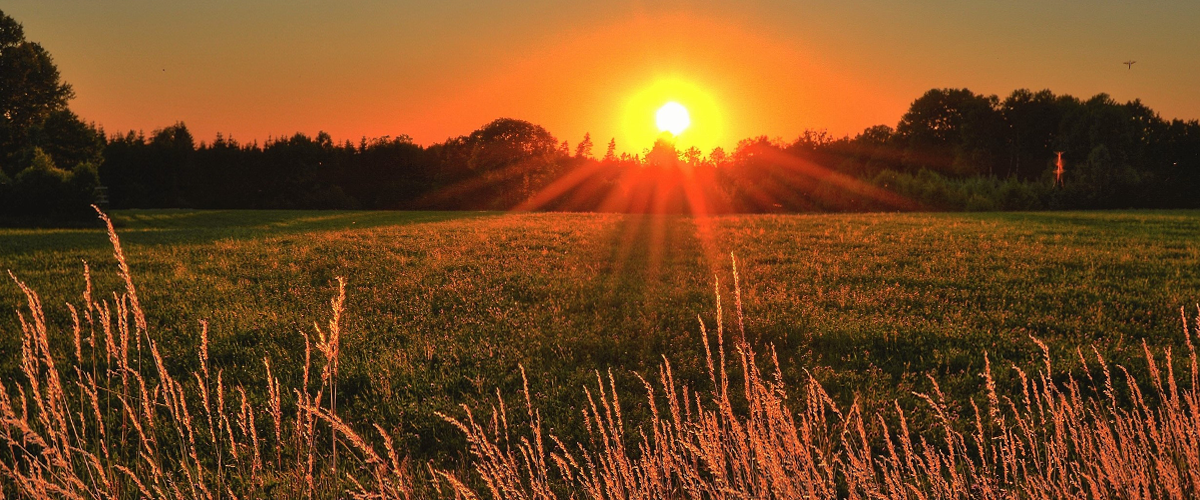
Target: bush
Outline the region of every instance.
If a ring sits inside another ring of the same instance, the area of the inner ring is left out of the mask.
[[[92,163],[81,163],[69,171],[57,167],[49,155],[35,147],[29,154],[28,166],[18,173],[11,184],[12,214],[48,219],[67,218],[77,218],[88,214],[94,191],[99,184],[97,169]]]
[[[885,170],[876,175],[872,183],[895,192],[934,210],[969,211],[992,211],[996,210],[1015,211],[1037,210],[1047,208],[1071,208],[1071,203],[1081,203],[1075,200],[1062,203],[1062,196],[1053,189],[1052,180],[1043,181],[1023,181],[1013,177],[1002,180],[984,177],[950,178],[930,170],[921,170],[914,174]]]

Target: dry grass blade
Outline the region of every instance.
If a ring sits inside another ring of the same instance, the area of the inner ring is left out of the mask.
[[[1181,310],[1187,358],[1143,347],[1146,380],[1136,380],[1124,366],[1110,364],[1093,347],[1094,361],[1075,350],[1086,377],[1056,372],[1050,347],[1032,336],[1029,348],[1042,358],[1028,373],[1015,365],[1007,382],[994,372],[991,355],[983,354],[979,393],[961,406],[975,411],[962,417],[931,376],[920,406],[873,414],[857,401],[840,405],[811,374],[790,397],[774,348],[752,345],[747,338],[739,276],[733,276],[738,334],[727,357],[720,289],[717,285],[715,339],[701,320],[700,333],[711,390],[697,391],[676,379],[665,357],[655,378],[635,374],[645,391],[648,416],[636,420],[618,391],[618,373],[597,374],[580,395],[586,443],[568,443],[546,430],[523,366],[521,395],[527,425],[511,426],[504,394],[499,393],[490,417],[476,421],[476,413],[464,406],[462,418],[436,413],[467,438],[470,474],[443,471],[429,464],[414,467],[426,476],[414,478],[405,455],[383,426],[337,414],[338,368],[346,303],[346,282],[338,278],[329,321],[312,343],[306,333],[302,386],[284,388],[277,366],[263,358],[264,393],[246,392],[244,383],[227,386],[220,365],[209,357],[209,325],[201,324],[196,371],[175,373],[148,330],[126,259],[110,220],[102,213],[125,289],[108,300],[93,299],[89,267],[81,307],[69,306],[70,331],[52,332],[36,292],[12,276],[26,301],[18,315],[21,332],[19,376],[0,385],[0,498],[158,498],[279,497],[591,499],[732,498],[859,498],[863,499],[1070,498],[1189,499],[1200,494],[1200,366],[1192,338],[1196,320]],[[146,343],[152,360],[143,367],[131,354],[130,342]],[[226,391],[239,397],[226,406]],[[917,429],[916,422],[933,422],[929,428]]]

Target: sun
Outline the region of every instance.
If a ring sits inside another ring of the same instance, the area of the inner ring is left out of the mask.
[[[673,135],[678,136],[692,124],[688,110],[682,105],[674,101],[670,101],[660,107],[656,113],[656,123],[660,132],[669,132]]]
[[[619,93],[626,96],[623,106],[614,106],[614,120],[620,127],[615,139],[619,148],[629,151],[647,151],[665,134],[672,134],[670,139],[680,151],[695,147],[706,152],[722,144],[728,139],[725,134],[728,121],[720,94],[699,79],[692,79],[680,74],[660,77],[649,81],[632,82],[630,87]]]

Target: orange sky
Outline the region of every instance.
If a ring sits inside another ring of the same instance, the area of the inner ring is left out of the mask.
[[[1001,2],[921,1],[907,5],[866,1],[825,2],[622,1],[566,5],[545,1],[404,3],[398,2],[216,1],[185,5],[173,2],[115,0],[82,3],[51,0],[7,1],[2,10],[25,25],[27,37],[45,45],[78,95],[71,107],[110,131],[156,128],[183,120],[202,141],[220,133],[246,141],[301,132],[329,131],[337,140],[408,134],[424,145],[469,132],[497,116],[529,119],[574,145],[585,132],[591,132],[598,155],[612,136],[621,150],[639,151],[654,141],[653,112],[666,99],[678,100],[692,111],[694,125],[679,140],[706,150],[760,134],[791,139],[810,126],[848,135],[878,123],[894,125],[910,102],[930,87],[967,87],[978,92],[1006,94],[1019,86],[1084,96],[1106,91],[1121,101],[1138,97],[1168,118],[1200,118],[1200,35],[1200,2]],[[1140,61],[1129,71],[1121,63],[1129,58]]]

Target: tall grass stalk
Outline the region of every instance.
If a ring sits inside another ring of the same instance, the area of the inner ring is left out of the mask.
[[[90,269],[84,264],[85,289],[79,309],[71,304],[73,355],[64,360],[56,360],[39,296],[11,273],[28,306],[17,314],[21,327],[20,378],[4,381],[0,396],[0,499],[12,494],[22,498],[225,498],[292,497],[412,498],[412,479],[383,428],[376,426],[388,450],[386,460],[333,411],[345,287],[340,278],[327,333],[318,327],[321,379],[311,388],[307,374],[315,367],[306,350],[304,386],[292,389],[290,402],[272,373],[270,359],[262,359],[268,396],[265,404],[254,400],[242,384],[228,385],[219,369],[214,375],[209,367],[207,323],[200,323],[199,370],[184,375],[169,371],[154,333],[149,329],[118,237],[107,216],[99,213],[106,224],[124,289],[105,301],[92,296]],[[154,366],[143,367],[129,348],[130,341],[147,346]],[[352,470],[339,473],[333,464],[339,456],[358,464]],[[324,439],[316,431],[319,422],[331,429]],[[284,460],[286,450],[295,450],[295,461]],[[347,449],[336,448],[339,438],[351,444]],[[294,414],[284,415],[284,405],[298,408]]]
[[[641,377],[651,417],[630,427],[622,420],[622,408],[611,373],[583,391],[588,403],[581,414],[591,441],[573,446],[544,431],[535,413],[530,413],[527,436],[514,439],[509,434],[479,423],[473,411],[465,407],[461,416],[441,415],[468,437],[476,475],[487,492],[482,496],[464,487],[466,477],[450,482],[461,497],[632,499],[689,498],[1012,499],[1189,499],[1200,495],[1200,398],[1194,332],[1200,329],[1199,315],[1192,330],[1181,308],[1189,378],[1180,386],[1171,350],[1156,355],[1142,343],[1150,378],[1149,390],[1138,383],[1124,366],[1109,364],[1093,347],[1091,359],[1078,349],[1076,353],[1087,374],[1083,380],[1055,372],[1049,348],[1035,337],[1030,341],[1042,350],[1042,368],[1031,374],[1014,365],[1020,381],[1017,394],[1000,394],[988,355],[984,353],[983,394],[970,403],[971,414],[957,417],[932,376],[930,393],[914,393],[926,405],[906,410],[897,402],[892,413],[867,415],[857,401],[838,405],[811,375],[794,393],[783,381],[776,352],[768,346],[763,361],[746,340],[739,304],[739,337],[733,341],[733,374],[725,361],[724,328],[717,314],[715,369],[705,324],[700,325],[709,369],[709,388],[697,388],[676,382],[669,362],[664,359],[654,384]],[[917,434],[908,426],[914,411],[934,418],[933,434]],[[732,398],[727,385],[735,378],[741,379],[740,400]],[[1091,366],[1103,373],[1102,381],[1092,377]],[[544,438],[555,445],[548,450],[542,446]]]
[[[198,371],[172,373],[147,322],[118,238],[104,214],[124,290],[102,300],[92,294],[90,267],[84,264],[85,285],[79,306],[69,305],[71,332],[49,332],[39,295],[10,273],[27,302],[18,313],[21,328],[20,377],[2,382],[0,406],[0,498],[353,498],[655,499],[666,498],[1047,499],[1057,498],[1190,499],[1200,494],[1200,371],[1193,337],[1200,328],[1182,311],[1185,358],[1143,347],[1149,380],[1136,381],[1124,366],[1104,360],[1096,349],[1075,351],[1084,375],[1057,372],[1048,346],[1034,338],[1043,362],[1035,371],[1013,366],[1016,384],[998,383],[986,352],[979,393],[960,416],[931,376],[929,392],[915,394],[923,405],[871,413],[856,401],[837,403],[811,375],[793,387],[784,382],[775,349],[747,341],[738,278],[734,278],[737,335],[727,341],[719,292],[715,328],[699,323],[709,381],[697,387],[678,381],[667,358],[650,378],[639,375],[649,417],[627,422],[614,373],[596,373],[596,384],[582,388],[580,421],[588,439],[570,443],[546,429],[522,368],[522,416],[512,417],[503,393],[485,414],[467,406],[440,416],[467,439],[471,460],[461,471],[450,471],[426,465],[414,468],[382,425],[348,419],[336,411],[337,374],[346,292],[345,280],[338,279],[327,327],[314,326],[316,341],[306,332],[302,384],[285,389],[276,377],[271,359],[262,359],[265,400],[210,365],[208,324],[199,323]],[[918,432],[910,424],[916,416],[935,423],[932,432]],[[148,357],[145,366],[138,362],[137,346],[144,344]],[[51,339],[71,339],[58,347]]]

